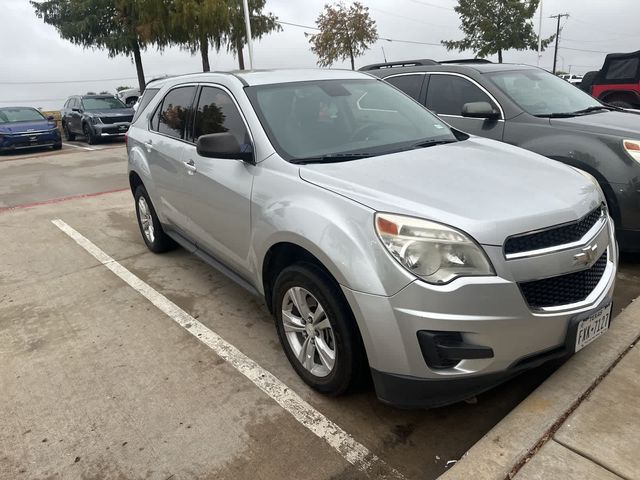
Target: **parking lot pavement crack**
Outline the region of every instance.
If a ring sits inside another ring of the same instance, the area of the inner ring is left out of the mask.
[[[625,476],[619,472],[615,471],[599,462],[599,461],[586,453],[576,449],[564,442],[559,440],[554,437],[552,441],[558,444],[576,454],[584,458],[597,465],[603,469],[606,470],[612,474],[617,476],[624,480],[634,480]]]
[[[405,479],[403,475],[381,459],[334,422],[326,417],[271,373],[263,368],[239,350],[131,272],[77,231],[60,219],[55,219],[51,222],[113,273],[139,293],[188,332],[210,348],[220,357],[232,366],[295,418],[299,423],[325,442],[342,456],[346,461],[373,478],[384,479]]]

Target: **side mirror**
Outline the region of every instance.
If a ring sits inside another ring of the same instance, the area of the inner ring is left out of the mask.
[[[247,144],[241,146],[236,139],[234,135],[228,132],[218,133],[203,135],[198,138],[197,145],[197,152],[200,156],[212,158],[237,159],[245,161],[250,163],[254,163],[254,156],[252,146]]]
[[[50,115],[46,117],[48,121],[55,121],[55,117],[52,115]]]
[[[499,111],[495,110],[492,105],[487,102],[471,102],[463,105],[462,110],[462,116],[472,118],[481,118],[495,120],[499,119],[500,115]]]

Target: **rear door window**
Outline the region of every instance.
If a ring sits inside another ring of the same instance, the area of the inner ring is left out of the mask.
[[[173,88],[164,98],[162,103],[157,112],[157,122],[151,126],[160,133],[174,138],[181,139],[186,138],[191,111],[196,88],[195,86]]]
[[[240,145],[249,143],[248,133],[245,124],[239,111],[230,95],[222,89],[214,87],[204,86],[201,91],[195,113],[195,117],[193,137],[195,143],[201,135],[216,133],[229,132],[234,136]]]
[[[497,110],[497,107],[487,94],[467,79],[452,75],[431,75],[427,94],[426,105],[429,109],[438,114],[461,116],[463,105],[467,103],[476,102],[487,102]]]
[[[396,87],[414,99],[419,100],[422,87],[424,81],[425,75],[421,74],[413,74],[409,75],[403,75],[395,76],[385,79],[389,83]]]

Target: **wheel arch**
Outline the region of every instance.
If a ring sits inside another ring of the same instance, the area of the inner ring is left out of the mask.
[[[272,245],[266,252],[262,265],[261,277],[265,300],[268,310],[273,314],[273,287],[278,274],[288,266],[298,263],[309,263],[320,269],[339,285],[340,283],[332,273],[317,256],[307,249],[295,243],[288,241],[281,241]]]
[[[640,106],[640,93],[632,90],[606,90],[599,95],[599,99],[605,102],[609,102],[617,100],[624,101],[628,103],[632,104],[636,106]]]

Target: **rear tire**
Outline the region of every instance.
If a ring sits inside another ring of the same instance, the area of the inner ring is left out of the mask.
[[[622,108],[631,109],[636,108],[631,104],[623,100],[613,100],[609,102],[605,102],[610,105]]]
[[[62,148],[62,144],[61,142],[59,143],[54,144],[52,148],[54,149],[52,150],[61,150]]]
[[[65,139],[68,141],[74,141],[76,136],[75,135],[75,134],[71,132],[67,124],[65,123],[63,126],[64,133],[65,135]]]
[[[141,234],[146,245],[153,253],[163,253],[174,249],[178,246],[163,230],[145,187],[141,185],[136,188],[134,195],[137,219]]]
[[[298,375],[312,388],[322,393],[330,395],[339,395],[346,392],[365,378],[366,357],[360,335],[351,310],[337,284],[329,275],[315,265],[306,263],[298,263],[284,269],[277,277],[273,290],[273,301],[277,332],[282,346],[289,361]]]

